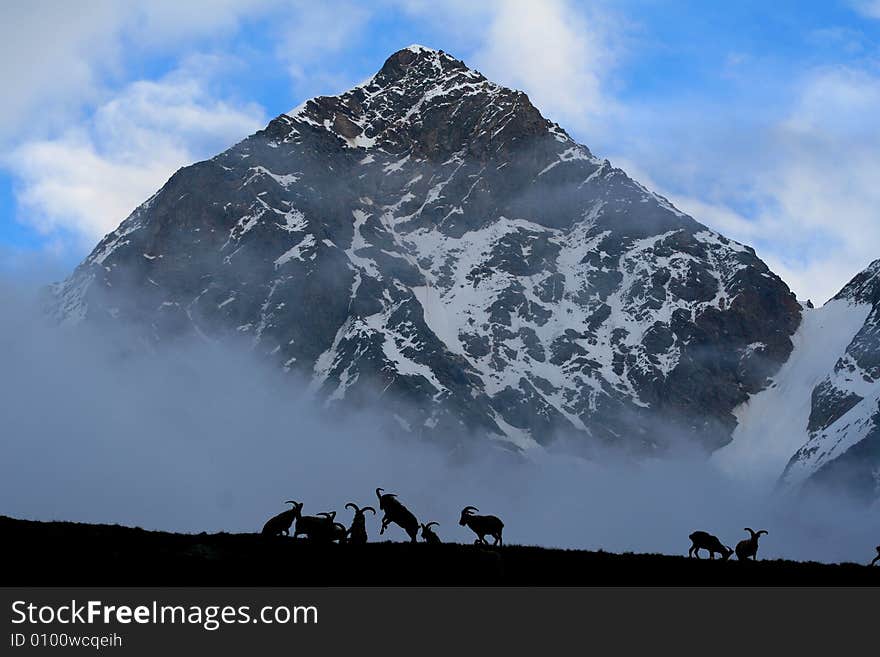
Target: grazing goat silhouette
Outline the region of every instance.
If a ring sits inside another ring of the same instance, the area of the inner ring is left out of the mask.
[[[502,533],[504,524],[498,517],[491,515],[475,515],[474,512],[480,510],[472,506],[467,506],[462,510],[459,525],[469,527],[478,537],[474,542],[480,544],[486,544],[485,535],[490,535],[495,539],[493,545],[503,544],[502,537]]]
[[[354,511],[354,517],[348,530],[349,542],[353,544],[365,544],[368,540],[365,521],[365,512],[369,511],[376,515],[376,510],[370,506],[360,508],[355,504],[350,502],[345,505],[345,509],[351,507]]]
[[[376,494],[379,501],[379,507],[384,513],[380,531],[380,535],[384,533],[389,524],[393,522],[405,530],[413,543],[417,542],[418,531],[420,526],[417,519],[397,498],[396,494],[384,493],[384,489],[380,488],[376,488]]]
[[[285,504],[292,504],[293,508],[284,511],[270,518],[264,525],[262,531],[262,536],[279,536],[282,534],[289,537],[289,531],[292,524],[297,517],[302,506],[294,501],[286,501]]]
[[[699,559],[699,553],[700,549],[706,549],[710,554],[710,559],[714,559],[716,553],[722,554],[722,560],[727,560],[735,551],[722,544],[718,538],[704,531],[696,531],[689,535],[692,545],[688,552],[689,557],[695,557]]]
[[[747,527],[743,529],[749,533],[750,537],[742,540],[735,545],[735,550],[738,560],[744,561],[750,558],[756,560],[759,539],[762,534],[770,534],[765,530],[760,530],[757,532]]]
[[[294,538],[304,534],[309,540],[316,541],[329,541],[333,540],[333,526],[336,512],[326,512],[320,513],[314,516],[302,516],[301,512],[303,504],[299,504],[294,534]]]
[[[877,554],[872,561],[870,565],[872,566],[879,561],[880,561],[880,546],[876,547]]]
[[[439,525],[439,523],[434,521],[421,525],[421,535],[424,541],[429,544],[441,544],[442,542],[438,535],[431,528],[432,525]]]

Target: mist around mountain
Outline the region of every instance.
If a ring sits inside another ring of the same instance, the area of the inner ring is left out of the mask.
[[[290,499],[302,500],[308,513],[335,510],[348,522],[345,502],[375,503],[375,486],[397,493],[422,521],[438,521],[443,540],[471,543],[474,537],[457,523],[460,510],[468,504],[505,519],[505,543],[626,552],[685,554],[692,530],[705,528],[732,544],[744,536],[743,527],[760,525],[773,533],[762,540],[762,557],[861,563],[879,531],[876,511],[845,496],[822,491],[799,496],[774,495],[724,472],[698,452],[663,458],[632,459],[612,450],[587,459],[574,455],[562,444],[520,452],[509,449],[507,441],[427,441],[391,431],[398,422],[379,411],[328,414],[308,393],[308,380],[295,381],[254,354],[248,341],[218,344],[186,337],[157,350],[138,344],[136,333],[100,326],[61,327],[46,322],[33,295],[4,288],[1,301],[15,321],[3,323],[0,335],[6,357],[0,376],[4,437],[0,467],[0,497],[5,515],[21,518],[121,524],[168,531],[255,532]],[[392,529],[388,539],[405,540],[405,535]]]

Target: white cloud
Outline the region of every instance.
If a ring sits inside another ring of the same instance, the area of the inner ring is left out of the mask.
[[[3,3],[3,19],[0,23],[0,83],[5,91],[3,101],[0,105],[0,140],[10,137],[41,106],[43,118],[54,111],[53,103],[59,98],[87,98],[96,96],[99,85],[98,76],[107,69],[107,63],[117,57],[117,44],[105,36],[114,31],[118,17],[112,2],[95,2],[85,7],[77,3],[35,0],[27,3]]]
[[[598,14],[593,14],[590,21],[565,0],[547,0],[540,2],[525,0],[508,0],[496,4],[482,45],[473,58],[489,77],[508,86],[526,90],[534,104],[551,118],[574,128],[584,128],[598,116],[609,111],[610,100],[603,92],[603,77],[612,63],[611,44],[602,30],[597,28]]]
[[[779,162],[758,182],[761,192],[774,203],[763,211],[759,219],[778,240],[777,249],[785,266],[794,271],[794,281],[802,277],[822,299],[831,296],[856,272],[880,256],[880,134],[880,78],[862,71],[838,69],[817,72],[808,80],[791,114],[779,127]],[[849,272],[843,279],[837,277],[838,272]]]
[[[854,9],[863,15],[870,18],[880,19],[880,0],[853,0],[851,3]]]
[[[21,219],[48,234],[60,229],[72,232],[90,242],[111,230],[140,203],[158,189],[177,168],[215,153],[261,127],[265,122],[262,109],[254,105],[240,107],[212,98],[205,82],[185,69],[158,81],[138,81],[127,86],[118,96],[99,107],[87,125],[69,129],[57,138],[31,141],[19,146],[5,162],[17,177],[19,184],[18,197]]]
[[[123,5],[109,0],[95,0],[87,5],[50,0],[38,0],[5,8],[0,28],[0,80],[6,89],[15,89],[0,104],[0,141],[7,153],[0,162],[16,179],[19,219],[57,240],[56,232],[71,233],[87,245],[117,225],[137,205],[159,188],[176,168],[219,151],[265,124],[264,112],[258,106],[219,100],[213,96],[209,78],[226,74],[232,59],[186,54],[219,46],[247,20],[272,17],[275,54],[294,79],[311,78],[325,54],[343,49],[369,17],[368,11],[353,3],[319,6],[300,0],[154,0]],[[168,55],[182,61],[177,71],[159,80],[126,80],[127,68],[139,58]]]
[[[62,0],[30,0],[26,2],[7,2],[3,4],[3,18],[0,22],[0,83],[7,92],[0,106],[0,143],[15,138],[25,125],[33,125],[33,115],[40,114],[38,128],[50,123],[56,126],[78,116],[82,106],[97,103],[105,93],[108,79],[124,78],[126,58],[149,51],[153,53],[181,53],[192,47],[195,39],[217,38],[235,28],[241,21],[277,4],[277,0],[157,0],[125,3],[108,0],[91,0],[87,3]]]

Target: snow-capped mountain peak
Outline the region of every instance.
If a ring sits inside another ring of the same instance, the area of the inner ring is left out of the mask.
[[[748,248],[711,231],[576,142],[557,125],[545,119],[523,93],[499,86],[444,52],[413,45],[391,55],[374,77],[342,94],[311,99],[218,156],[180,170],[100,244],[68,280],[55,287],[58,315],[70,321],[132,321],[159,342],[181,333],[217,340],[231,334],[248,337],[255,350],[287,370],[310,378],[312,390],[330,407],[370,406],[384,410],[401,432],[459,440],[492,435],[528,448],[564,435],[585,446],[614,445],[633,451],[660,451],[679,439],[711,450],[727,442],[736,423],[732,410],[761,388],[790,352],[801,309],[783,282]]]
[[[427,157],[433,160],[444,159],[460,152],[463,147],[475,154],[483,151],[488,143],[545,135],[552,130],[559,140],[572,141],[561,128],[543,119],[524,93],[498,86],[449,54],[414,44],[392,55],[377,73],[365,82],[338,96],[318,97],[305,102],[287,114],[295,124],[326,130],[339,138],[342,144],[352,148],[378,148],[385,152]],[[581,149],[584,157],[592,157],[586,149]]]

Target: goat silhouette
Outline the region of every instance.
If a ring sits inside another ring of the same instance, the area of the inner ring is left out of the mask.
[[[298,517],[301,505],[294,501],[290,500],[285,502],[287,504],[292,504],[293,508],[282,512],[269,519],[264,525],[262,531],[262,535],[267,536],[279,536],[283,534],[288,537],[290,533],[290,528],[295,519]]]
[[[715,536],[703,531],[696,531],[689,535],[692,545],[688,552],[689,557],[695,557],[699,559],[699,550],[704,549],[710,553],[710,559],[714,559],[716,553],[722,555],[722,560],[727,560],[735,551],[722,544],[720,540]]]
[[[467,506],[462,510],[459,525],[466,526],[474,532],[478,537],[474,542],[478,544],[488,544],[485,538],[487,534],[493,537],[494,541],[493,545],[503,544],[502,535],[504,525],[499,517],[492,515],[476,515],[477,508],[472,506]]]
[[[349,537],[349,542],[353,544],[367,544],[368,538],[366,527],[365,511],[369,511],[376,515],[375,509],[371,506],[367,506],[360,508],[352,502],[348,502],[344,508],[352,508],[354,512],[354,517],[348,531]]]
[[[376,488],[376,494],[379,501],[379,507],[384,513],[381,523],[380,535],[384,534],[385,531],[392,522],[400,526],[409,536],[413,543],[417,542],[417,538],[420,525],[417,519],[412,512],[403,505],[397,498],[396,494],[390,493],[384,493],[384,489],[380,488]]]
[[[431,522],[421,525],[421,535],[424,541],[429,544],[438,544],[443,543],[431,526],[440,524],[432,520]]]
[[[762,534],[768,534],[767,530],[760,530],[756,532],[752,529],[747,527],[743,529],[749,533],[750,537],[739,542],[735,545],[735,550],[738,560],[744,561],[749,559],[756,560],[759,539]]]

